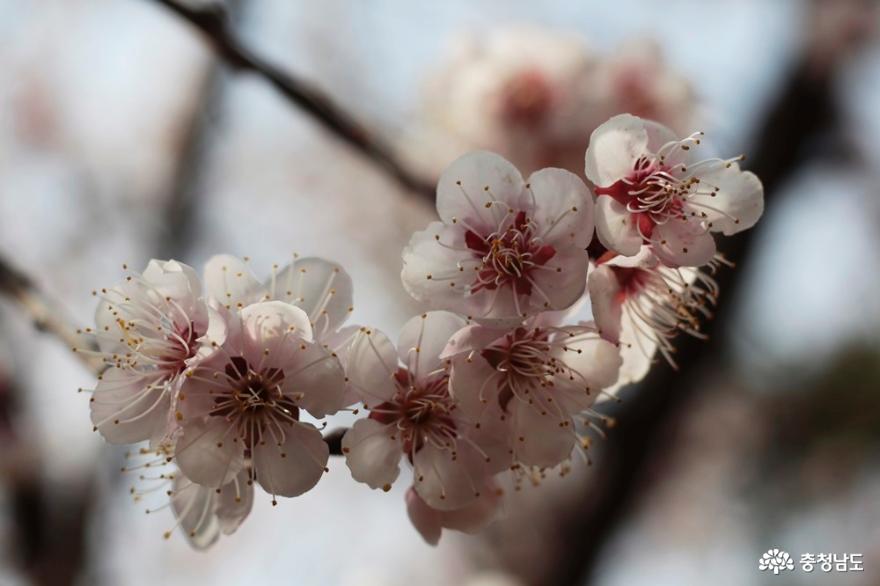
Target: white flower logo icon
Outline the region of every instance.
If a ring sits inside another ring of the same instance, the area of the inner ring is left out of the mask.
[[[793,561],[788,553],[777,548],[773,548],[764,553],[759,561],[759,570],[763,571],[772,570],[774,575],[778,575],[781,571],[792,570],[794,569]]]

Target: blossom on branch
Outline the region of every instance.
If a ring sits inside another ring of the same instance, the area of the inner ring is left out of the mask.
[[[380,331],[363,329],[355,336],[350,349],[348,373],[352,386],[362,399],[368,417],[357,421],[342,441],[343,452],[354,479],[373,487],[388,490],[399,475],[399,462],[403,457],[413,466],[414,490],[429,507],[443,511],[457,510],[474,502],[491,489],[491,475],[506,468],[509,463],[506,447],[493,441],[490,426],[481,427],[479,419],[469,417],[450,393],[448,363],[439,357],[451,336],[465,325],[464,319],[449,312],[435,311],[411,319],[402,330],[397,348]]]
[[[462,156],[443,173],[437,188],[437,208],[441,221],[431,223],[426,230],[415,233],[403,254],[402,282],[413,297],[435,308],[456,311],[476,320],[515,322],[546,310],[561,310],[573,304],[584,291],[587,267],[586,247],[592,238],[593,226],[592,198],[583,182],[572,173],[559,169],[543,169],[532,174],[527,183],[508,161],[493,153],[477,152]]]
[[[257,482],[271,495],[296,496],[312,488],[324,472],[330,452],[318,427],[300,420],[301,410],[317,418],[334,413],[342,407],[344,388],[344,372],[335,354],[315,341],[308,315],[297,307],[278,301],[265,301],[252,304],[227,315],[228,331],[227,338],[212,358],[185,372],[186,381],[180,390],[178,418],[181,429],[175,452],[177,464],[188,478],[204,486],[220,488],[246,468],[249,480]]]
[[[551,468],[568,459],[576,445],[584,445],[577,429],[579,422],[589,426],[598,418],[590,409],[603,390],[616,382],[621,361],[617,347],[600,337],[592,323],[563,325],[559,314],[545,313],[513,328],[502,329],[473,324],[455,334],[443,354],[453,360],[451,384],[453,394],[470,417],[482,420],[487,412],[494,413],[507,428],[514,461],[528,467]]]
[[[702,142],[702,132],[680,139],[669,129],[655,122],[628,115],[619,115],[608,120],[592,133],[585,157],[585,175],[596,187],[595,218],[597,237],[607,249],[623,256],[635,256],[644,244],[649,244],[659,260],[669,266],[701,266],[712,260],[716,251],[713,231],[729,236],[753,226],[763,213],[763,186],[753,173],[740,170],[739,159],[697,158],[695,153]]]
[[[214,345],[224,341],[226,325],[223,319],[204,302],[199,278],[191,267],[175,261],[152,260],[142,274],[132,273],[116,286],[93,293],[101,299],[96,315],[96,328],[84,330],[94,334],[98,343],[100,356],[108,368],[101,374],[90,401],[91,418],[96,430],[109,442],[121,444],[151,440],[157,443],[169,435],[173,408],[184,371],[215,353]]]

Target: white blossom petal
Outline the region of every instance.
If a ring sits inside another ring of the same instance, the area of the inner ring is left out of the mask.
[[[509,407],[511,413],[514,436],[513,443],[516,460],[528,466],[552,467],[569,458],[575,444],[575,436],[570,421],[561,419],[559,415],[548,410],[543,410],[535,405],[531,405],[524,401],[512,400]]]
[[[356,481],[365,483],[374,489],[380,488],[388,490],[397,478],[400,470],[399,464],[402,454],[400,442],[394,438],[396,428],[392,425],[386,425],[372,419],[358,419],[342,438],[342,449],[352,476]]]
[[[520,173],[513,165],[499,155],[483,151],[476,151],[464,155],[452,163],[441,175],[437,189],[437,212],[445,223],[450,224],[454,221],[462,221],[473,229],[494,228],[509,208],[524,209],[524,182]]]
[[[612,342],[618,342],[620,337],[620,323],[622,312],[622,304],[620,284],[611,267],[602,265],[598,267],[591,272],[588,279],[588,285],[593,317],[602,336]]]
[[[643,239],[637,227],[635,215],[628,212],[624,205],[608,195],[600,195],[596,200],[595,212],[596,234],[600,242],[608,249],[624,256],[632,256],[638,253],[641,247]]]
[[[230,308],[240,308],[260,300],[264,294],[263,288],[259,281],[254,277],[247,263],[240,259],[229,255],[218,255],[213,257],[206,263],[204,271],[205,294]]]
[[[585,291],[589,260],[586,252],[579,248],[574,248],[565,251],[561,250],[546,264],[550,270],[536,271],[531,278],[533,290],[531,297],[532,313],[539,314],[533,308],[538,308],[542,311],[560,311],[570,307],[579,300]]]
[[[449,510],[459,508],[473,502],[485,487],[486,477],[485,459],[475,452],[471,446],[458,441],[456,454],[452,449],[438,447],[428,443],[416,452],[413,460],[414,472],[414,487],[421,498],[433,508],[440,510]]]
[[[398,352],[399,358],[409,369],[416,380],[420,380],[443,366],[440,355],[452,336],[466,325],[465,320],[458,315],[445,311],[432,311],[419,316],[414,317],[405,324],[400,333],[398,344]]]
[[[412,297],[433,307],[445,307],[456,308],[466,311],[474,303],[466,298],[463,290],[474,281],[474,267],[479,265],[479,257],[466,247],[463,230],[456,226],[447,226],[440,222],[431,222],[425,230],[414,233],[403,252],[403,266],[401,277],[404,287]]]
[[[390,400],[396,392],[396,387],[393,378],[398,368],[398,359],[397,350],[385,334],[380,331],[363,328],[354,337],[349,347],[346,372],[351,386],[361,397],[361,399],[369,404]]]
[[[323,475],[329,456],[329,448],[318,429],[307,423],[295,423],[283,428],[283,437],[278,437],[268,432],[265,443],[255,444],[253,465],[257,480],[266,491],[273,495],[292,497],[301,495],[315,486]]]
[[[535,199],[532,216],[539,229],[541,238],[559,251],[569,247],[584,249],[591,241],[594,229],[593,216],[593,198],[583,181],[577,175],[562,169],[548,168],[533,172],[528,181],[529,188]]]
[[[672,219],[667,222],[656,226],[652,235],[652,247],[655,254],[663,263],[671,267],[686,266],[703,266],[712,260],[716,252],[715,241],[711,234],[698,223]]]
[[[643,120],[628,114],[621,114],[613,117],[595,129],[590,136],[589,143],[585,156],[585,175],[593,183],[598,186],[606,187],[627,176],[632,170],[636,159],[648,152],[648,134]]]
[[[135,443],[163,436],[168,425],[169,412],[171,405],[171,392],[161,381],[162,373],[147,375],[119,368],[111,367],[101,376],[90,401],[91,421],[107,442],[115,444]]]
[[[712,231],[720,231],[727,237],[754,226],[763,213],[764,204],[762,183],[753,173],[741,170],[737,163],[720,163],[711,170],[699,174],[700,184],[700,192],[712,191],[717,188],[713,195],[700,194],[689,196],[688,207],[696,212],[710,226]]]
[[[320,331],[321,338],[339,329],[349,316],[353,301],[353,290],[351,278],[339,264],[320,258],[300,258],[273,276],[264,286],[271,298],[281,300],[296,305],[305,311],[309,318],[317,335]]]
[[[442,533],[441,512],[428,506],[412,487],[406,493],[407,512],[411,522],[422,537],[429,545],[437,545]]]
[[[176,462],[185,476],[197,484],[215,488],[221,487],[233,479],[241,470],[244,464],[242,444],[237,439],[228,422],[222,417],[208,417],[204,419],[196,418],[186,419],[181,426],[182,434],[177,443],[175,451]]]

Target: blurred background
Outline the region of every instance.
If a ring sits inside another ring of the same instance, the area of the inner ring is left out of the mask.
[[[684,133],[705,130],[708,142],[726,156],[747,152],[746,165],[765,181],[767,212],[754,231],[729,239],[725,252],[738,266],[718,273],[723,292],[709,344],[680,339],[679,372],[660,364],[644,383],[603,408],[619,422],[593,450],[593,465],[509,495],[506,518],[475,538],[447,532],[438,548],[425,546],[405,516],[403,480],[388,494],[356,484],[339,458],[315,491],[273,507],[263,494],[242,529],[207,552],[194,552],[180,534],[161,538],[174,524],[170,510],[148,515],[128,495],[133,478],[119,474],[125,451],[108,446],[91,430],[87,394],[94,377],[56,337],[39,332],[13,295],[0,300],[0,584],[215,584],[561,586],[804,584],[880,584],[880,55],[878,7],[869,0],[618,0],[614,3],[470,1],[226,0],[230,27],[245,47],[320,90],[369,129],[411,173],[428,183],[457,155],[475,148],[497,149],[527,172],[551,164],[580,173],[590,130],[616,112],[654,117]],[[157,0],[0,0],[0,259],[24,273],[81,326],[93,320],[92,289],[116,282],[124,264],[141,269],[151,257],[173,257],[198,267],[215,252],[249,255],[258,274],[296,252],[338,260],[355,279],[355,321],[395,333],[418,308],[399,286],[400,252],[411,234],[435,217],[431,192],[407,188],[252,73],[228,68],[200,33]],[[798,563],[801,553],[863,553],[865,572],[788,572],[775,576],[757,571],[759,556],[774,546],[786,550]],[[188,0],[185,6],[201,11],[209,2]]]

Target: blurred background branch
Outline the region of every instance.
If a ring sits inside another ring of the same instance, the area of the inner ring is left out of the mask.
[[[38,287],[31,277],[12,265],[8,260],[0,257],[0,293],[17,303],[28,316],[37,330],[54,335],[71,350],[75,348],[84,350],[75,352],[75,356],[88,368],[95,373],[100,373],[104,366],[101,359],[89,352],[96,350],[97,346],[85,336],[79,334],[76,326],[72,325],[72,321],[58,304]]]
[[[151,0],[165,7],[197,29],[204,35],[222,60],[234,70],[251,72],[263,78],[284,96],[288,101],[310,115],[331,133],[361,153],[392,176],[406,190],[433,199],[435,186],[414,174],[394,155],[392,149],[377,136],[336,104],[331,98],[315,87],[285,71],[254,53],[242,44],[231,30],[226,10],[222,5],[210,3],[198,5],[188,4],[178,0]]]

